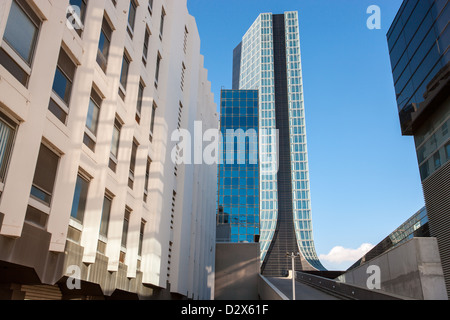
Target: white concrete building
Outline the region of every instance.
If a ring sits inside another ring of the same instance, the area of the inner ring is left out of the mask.
[[[0,274],[0,297],[16,299],[51,298],[108,298],[112,297],[213,299],[215,245],[216,167],[207,165],[175,165],[170,157],[176,145],[170,138],[173,131],[183,128],[192,130],[195,121],[202,121],[203,129],[218,128],[218,116],[200,51],[200,41],[195,19],[189,15],[185,0],[1,0],[0,7],[0,265],[5,271]]]

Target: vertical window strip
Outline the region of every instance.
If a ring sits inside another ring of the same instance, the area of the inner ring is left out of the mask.
[[[6,174],[9,163],[10,156],[11,156],[15,133],[16,127],[9,123],[0,111],[0,183],[5,181]]]

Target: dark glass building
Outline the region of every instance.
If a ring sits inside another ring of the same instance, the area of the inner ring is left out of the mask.
[[[450,17],[450,5],[448,0],[405,0],[402,4],[387,35],[402,134],[414,137],[419,169],[424,193],[426,209],[428,214],[430,235],[437,238],[440,255],[448,292],[450,297],[450,112],[449,85],[450,63],[450,29],[449,25]]]
[[[221,112],[220,129],[222,141],[220,145],[220,154],[218,170],[219,192],[218,196],[219,206],[217,217],[217,224],[218,228],[217,241],[238,242],[253,242],[258,241],[259,235],[259,174],[258,151],[258,90],[221,90]]]

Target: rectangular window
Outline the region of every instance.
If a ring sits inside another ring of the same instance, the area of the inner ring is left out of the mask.
[[[143,63],[146,67],[147,64],[147,62],[149,47],[149,41],[151,33],[150,32],[148,28],[148,26],[146,26],[144,41],[143,54],[142,59]]]
[[[12,151],[17,125],[13,122],[0,111],[0,192],[3,191],[3,184],[5,180],[8,166]]]
[[[73,8],[75,11],[76,17],[72,17],[69,21],[73,21],[72,25],[77,33],[81,37],[82,33],[84,29],[84,25],[85,19],[88,0],[70,0],[69,3]],[[69,15],[68,18],[70,18]]]
[[[120,140],[120,134],[122,125],[118,119],[116,117],[113,130],[113,134],[112,138],[110,156],[109,167],[112,171],[116,172],[117,165],[118,161],[118,155]]]
[[[49,109],[61,122],[65,124],[68,114],[71,95],[72,89],[72,85],[75,75],[76,69],[76,65],[70,58],[65,51],[61,47],[60,51],[57,66],[55,73],[52,90],[52,93],[49,104]]]
[[[142,250],[143,246],[144,234],[145,229],[146,221],[142,219],[141,221],[139,237],[138,255],[140,258],[142,255]]]
[[[419,169],[420,169],[421,180],[423,181],[424,180],[428,177],[430,173],[428,161],[425,162],[425,163],[421,165]]]
[[[154,129],[156,113],[157,107],[155,103],[153,103],[152,109],[152,113],[150,127],[150,132],[149,137],[151,143],[153,141]]]
[[[182,91],[184,90],[184,81],[185,77],[186,67],[183,61],[182,64],[181,78],[181,82],[180,86]]]
[[[162,58],[159,52],[158,52],[156,65],[155,78],[155,87],[157,88],[158,86],[160,71],[161,62]]]
[[[4,66],[22,85],[27,86],[29,78],[31,74],[31,68],[34,54],[36,47],[41,21],[25,0],[13,0],[11,6],[3,38],[4,42],[0,50],[0,64]]]
[[[442,132],[442,136],[445,137],[448,133],[449,132],[448,129],[448,122],[445,122],[442,126],[441,128]]]
[[[144,92],[145,86],[142,80],[142,78],[139,84],[138,95],[137,99],[136,114],[135,118],[137,123],[141,123],[140,122],[141,115],[143,102]]]
[[[150,158],[148,158],[147,161],[146,170],[145,181],[144,190],[144,194],[143,198],[144,202],[147,202],[148,197],[149,185],[150,170],[151,166],[151,162],[152,162]]]
[[[131,155],[129,173],[128,186],[132,189],[133,189],[135,176],[136,160],[138,148],[138,144],[136,140],[133,140],[132,150]]]
[[[83,223],[86,205],[89,186],[89,180],[80,174],[77,177],[76,185],[73,200],[71,212],[71,217],[82,224]]]
[[[86,122],[85,132],[83,140],[84,144],[88,147],[93,151],[95,151],[96,139],[98,128],[100,110],[102,102],[102,99],[98,93],[97,93],[93,87],[91,90],[91,94]]]
[[[148,10],[151,17],[153,10],[153,0],[149,0],[148,5]]]
[[[179,105],[179,109],[178,118],[177,129],[180,129],[181,128],[182,116],[183,105],[182,104],[180,100]]]
[[[39,227],[44,228],[46,227],[48,218],[49,211],[45,209],[46,213],[40,210],[34,206],[28,204],[25,217],[25,221],[29,223],[31,223]]]
[[[164,26],[166,13],[164,9],[164,8],[163,6],[161,12],[160,29],[160,36],[159,34],[161,41],[162,39],[164,30]]]
[[[105,193],[103,204],[101,220],[99,235],[104,237],[107,238],[108,234],[110,217],[112,204],[112,198],[114,198],[107,193]]]
[[[129,69],[130,65],[130,60],[131,60],[126,52],[124,52],[120,77],[119,95],[124,101],[127,86]]]
[[[57,155],[46,146],[43,144],[41,144],[36,166],[33,182],[31,190],[31,196],[37,200],[49,206],[50,206],[56,177],[58,164],[59,160],[59,156]]]
[[[112,28],[109,23],[105,17],[103,17],[103,19],[100,37],[98,47],[97,58],[97,62],[102,70],[106,73],[107,65],[108,58],[112,35]]]
[[[129,11],[128,16],[128,20],[127,31],[132,40],[134,33],[135,22],[137,6],[135,1],[134,0],[130,0]]]
[[[436,170],[440,168],[441,167],[441,163],[440,152],[439,149],[433,156],[434,165],[434,169]]]
[[[446,153],[446,157],[447,161],[450,160],[450,142],[446,144],[445,149]]]
[[[184,36],[184,41],[183,48],[185,55],[187,50],[188,35],[189,31],[188,33],[187,27],[185,27]]]
[[[127,245],[128,232],[129,226],[129,222],[131,213],[131,209],[127,207],[126,206],[125,211],[123,225],[122,237],[121,242],[121,247],[126,249]]]

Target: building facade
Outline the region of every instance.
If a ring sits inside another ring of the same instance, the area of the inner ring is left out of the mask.
[[[258,90],[221,90],[221,108],[220,131],[222,139],[221,147],[219,149],[220,153],[218,177],[219,181],[218,195],[219,199],[218,228],[229,231],[217,239],[220,242],[226,241],[231,242],[256,242],[259,237],[259,172],[258,149]]]
[[[262,271],[265,275],[284,275],[291,267],[291,260],[285,253],[301,253],[296,263],[296,270],[324,270],[317,256],[314,245],[312,225],[309,177],[302,78],[298,16],[298,12],[287,12],[283,14],[264,13],[259,16],[244,36],[241,43],[233,50],[233,89],[259,89],[260,171],[260,236]]]
[[[437,239],[448,292],[450,293],[450,182],[450,136],[449,132],[450,122],[449,76],[450,70],[450,29],[448,25],[450,18],[450,6],[448,0],[405,0],[402,5],[387,34],[388,43],[402,134],[414,137],[420,174],[424,193],[426,209],[428,214],[430,234]]]
[[[171,140],[171,133],[181,129],[192,129],[195,121],[202,121],[204,129],[219,127],[216,109],[200,51],[200,40],[195,20],[187,11],[186,1],[174,0],[57,0],[7,0],[0,3],[0,254],[0,296],[5,299],[97,299],[130,297],[143,299],[174,298],[211,299],[213,295],[215,219],[217,167],[202,165],[178,165],[170,158],[178,143]]]

